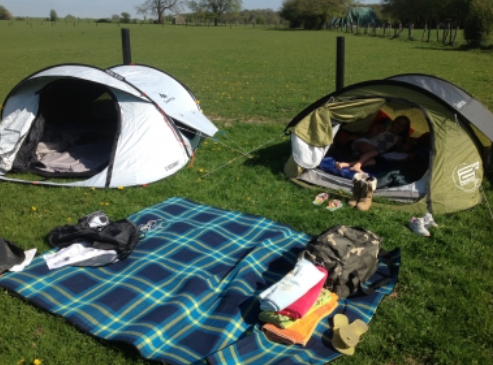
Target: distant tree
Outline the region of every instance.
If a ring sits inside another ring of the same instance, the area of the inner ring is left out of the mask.
[[[186,4],[186,0],[147,0],[139,6],[136,7],[137,13],[142,14],[150,14],[155,16],[156,20],[159,24],[163,23],[163,16],[165,11],[168,10],[172,11],[177,14],[183,11]]]
[[[293,29],[298,28],[302,26],[304,22],[304,16],[301,8],[300,7],[300,2],[297,0],[283,0],[282,7],[280,11],[280,16],[289,22],[289,27]]]
[[[322,29],[330,18],[341,14],[348,6],[352,5],[352,0],[284,0],[280,13],[281,17],[289,21],[291,28],[297,28],[302,25],[306,28],[314,29],[315,28]]]
[[[392,19],[404,23],[414,23],[421,26],[425,24],[439,24],[443,22],[448,22],[452,21],[458,25],[462,25],[469,12],[470,8],[477,0],[381,0],[382,18]],[[491,0],[486,0],[485,3],[492,3]]]
[[[13,15],[5,7],[0,5],[0,20],[9,20],[13,19]]]
[[[265,17],[262,15],[258,15],[260,16],[257,16],[255,20],[256,22],[256,24],[260,25],[264,25],[265,23]]]
[[[113,21],[117,21],[116,22],[120,21],[121,18],[120,15],[116,14],[114,14],[111,16],[111,20]]]
[[[464,36],[467,42],[472,45],[477,46],[487,42],[493,33],[493,2],[490,0],[472,0],[470,4],[469,13],[466,19],[464,29]]]
[[[58,20],[58,16],[55,10],[51,9],[53,10],[50,10],[50,16],[49,14],[50,21],[53,21],[54,22]]]
[[[122,22],[125,23],[130,23],[131,16],[130,15],[128,12],[122,12],[121,14]]]
[[[237,13],[241,10],[242,6],[242,0],[201,0],[197,1],[189,1],[188,5],[193,11],[197,11],[201,10],[206,13],[210,15],[214,20],[214,25],[217,26],[219,20],[224,14],[231,13]]]
[[[271,9],[265,9],[264,12],[265,16],[265,20],[267,24],[275,25],[279,24],[280,20],[279,15],[278,13]]]
[[[68,21],[75,21],[76,19],[76,17],[70,14],[66,15],[64,19]]]

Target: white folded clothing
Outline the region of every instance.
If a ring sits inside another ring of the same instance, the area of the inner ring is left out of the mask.
[[[296,301],[304,295],[314,286],[322,280],[325,276],[323,272],[317,269],[313,263],[305,259],[301,259],[296,264],[293,270],[279,281],[264,291],[259,295],[260,299],[260,309],[268,311],[281,311]]]
[[[33,249],[27,250],[24,252],[25,256],[25,258],[23,262],[10,268],[9,271],[14,272],[20,272],[24,270],[26,266],[28,266],[32,261],[37,251],[36,247]]]
[[[82,242],[70,244],[71,245],[61,249],[55,253],[43,255],[43,257],[47,265],[50,270],[56,269],[65,266],[102,266],[116,262],[119,254],[114,250],[107,250],[95,249],[87,241],[80,241]]]

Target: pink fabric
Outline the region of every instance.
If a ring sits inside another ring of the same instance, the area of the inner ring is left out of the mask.
[[[323,287],[328,274],[325,268],[317,266],[315,267],[324,274],[324,277],[304,295],[297,300],[286,308],[281,311],[276,312],[276,313],[287,316],[294,319],[299,319],[303,317],[310,309],[315,303]]]

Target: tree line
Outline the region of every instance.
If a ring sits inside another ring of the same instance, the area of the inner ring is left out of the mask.
[[[441,25],[450,24],[454,27],[459,27],[464,29],[464,36],[467,42],[474,45],[486,42],[491,38],[493,30],[493,0],[382,0],[381,8],[382,20],[391,23],[396,23],[413,24],[417,27],[423,28],[434,27]]]
[[[330,20],[335,17],[344,17],[349,6],[357,6],[354,0],[284,0],[279,13],[271,9],[242,10],[242,0],[146,0],[135,8],[137,13],[145,16],[149,15],[153,17],[153,22],[160,24],[165,22],[165,12],[184,15],[187,21],[196,23],[212,21],[216,26],[221,22],[248,24],[267,24],[274,25],[286,23],[292,28],[324,29]],[[381,21],[386,24],[412,25],[413,27],[426,29],[442,24],[451,24],[454,28],[459,27],[464,29],[464,36],[470,44],[477,45],[493,39],[493,0],[380,0],[379,4],[370,5]],[[125,12],[120,15],[113,14],[112,21],[130,22],[130,14]],[[12,14],[0,4],[0,19],[12,19]],[[49,19],[56,22],[57,16],[55,10],[51,10]]]

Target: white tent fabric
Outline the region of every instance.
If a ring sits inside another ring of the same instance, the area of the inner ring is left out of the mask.
[[[189,159],[184,146],[173,130],[163,121],[163,117],[152,104],[140,101],[127,94],[117,93],[117,97],[122,111],[122,129],[116,150],[117,154],[114,159],[113,174],[110,187],[137,185],[153,182],[171,175],[186,165]]]
[[[123,65],[109,69],[125,78],[125,80],[143,91],[169,116],[209,136],[213,136],[217,132],[217,128],[202,114],[197,102],[187,90],[177,81],[168,75],[155,69],[137,65],[133,65],[127,66]]]
[[[10,111],[10,113],[5,113],[6,117],[0,125],[0,174],[4,174],[12,168],[12,164],[24,138],[29,129],[38,109],[39,96],[32,92],[27,91],[17,95],[8,102],[9,109],[4,111]]]
[[[133,87],[103,71],[99,69],[83,65],[62,65],[44,70],[30,77],[29,80],[44,77],[49,77],[53,79],[57,79],[63,77],[70,77],[98,83],[114,88],[119,89],[135,96],[141,97],[141,93]]]
[[[144,66],[122,66],[106,71],[83,65],[62,65],[41,71],[18,84],[6,99],[0,126],[0,180],[32,183],[32,182],[5,176],[11,170],[16,157],[35,119],[39,109],[39,90],[52,81],[70,78],[88,81],[106,86],[117,102],[120,118],[120,127],[118,136],[114,143],[112,156],[106,168],[88,179],[69,183],[60,183],[52,181],[40,181],[35,184],[46,185],[95,187],[99,188],[141,185],[157,181],[175,173],[185,166],[204,135],[213,136],[218,130],[209,119],[203,115],[193,95],[186,87],[168,75],[158,70]],[[186,125],[188,131],[196,136],[182,134],[168,116]],[[169,99],[163,99],[159,94],[168,95]],[[121,77],[114,73],[121,72]]]

